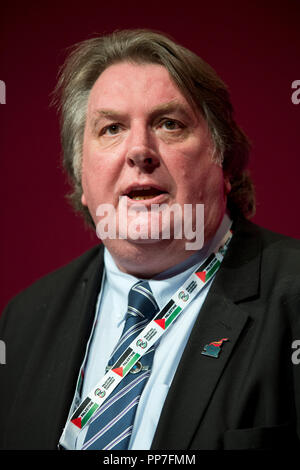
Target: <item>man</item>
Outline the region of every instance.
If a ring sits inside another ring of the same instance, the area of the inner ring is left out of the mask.
[[[253,186],[245,169],[249,152],[248,140],[234,121],[228,93],[223,83],[204,61],[163,35],[145,30],[119,32],[87,41],[76,47],[64,66],[56,92],[60,99],[64,162],[74,184],[73,204],[103,236],[103,245],[95,247],[68,265],[40,280],[11,301],[1,319],[1,337],[7,344],[7,365],[1,368],[1,447],[7,449],[56,449],[58,444],[61,449],[210,449],[286,448],[299,446],[300,368],[292,359],[292,345],[300,338],[298,261],[300,242],[263,230],[245,219],[254,212]],[[204,206],[204,227],[199,226],[200,204]],[[190,232],[178,230],[186,220],[190,223]],[[194,243],[203,229],[203,244]],[[184,219],[185,210],[190,208],[189,217]],[[103,208],[112,211],[108,219]],[[105,230],[116,235],[105,237]]]

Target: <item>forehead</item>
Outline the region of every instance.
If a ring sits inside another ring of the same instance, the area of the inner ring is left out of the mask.
[[[92,111],[100,107],[109,107],[116,106],[119,108],[153,107],[173,101],[179,102],[192,110],[186,99],[172,79],[166,68],[158,64],[134,64],[125,62],[112,65],[103,71],[95,83],[91,91],[89,99],[89,109]]]

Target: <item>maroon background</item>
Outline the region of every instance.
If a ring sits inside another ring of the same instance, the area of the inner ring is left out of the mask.
[[[257,214],[253,220],[268,228],[300,239],[299,204],[299,145],[300,105],[293,105],[291,99],[291,83],[300,78],[300,41],[299,28],[300,8],[298,0],[287,0],[279,2],[244,1],[182,2],[182,6],[176,6],[175,1],[92,1],[87,0],[81,3],[45,1],[38,4],[7,2],[1,5],[1,60],[0,79],[5,81],[7,89],[6,105],[0,105],[1,195],[1,284],[0,311],[9,298],[41,276],[72,259],[97,242],[97,237],[85,230],[80,218],[74,215],[63,198],[68,186],[60,169],[60,147],[58,121],[55,111],[49,108],[50,94],[55,86],[57,71],[65,56],[66,47],[99,33],[110,32],[116,29],[139,27],[151,28],[168,33],[184,45],[199,54],[215,68],[230,88],[238,121],[253,142],[252,162],[250,166],[257,190]]]

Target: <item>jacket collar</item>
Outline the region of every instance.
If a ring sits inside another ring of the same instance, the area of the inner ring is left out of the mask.
[[[257,226],[249,221],[242,219],[237,219],[232,226],[233,237],[231,241],[226,255],[222,264],[222,268],[217,276],[216,281],[212,287],[212,292],[216,292],[235,303],[237,303],[253,296],[257,295],[260,281],[260,270],[261,250],[262,244],[261,235]]]

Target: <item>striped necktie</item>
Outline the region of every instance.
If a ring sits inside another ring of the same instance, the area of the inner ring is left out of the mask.
[[[154,354],[154,345],[147,352],[133,367],[116,388],[108,399],[100,408],[89,425],[82,450],[123,450],[128,449],[135,416],[140,397],[146,383],[150,375]],[[148,281],[140,281],[131,288],[128,297],[128,307],[124,329],[122,334],[112,354],[108,364],[108,369],[114,365],[130,344],[152,319],[159,309],[152,292]]]

